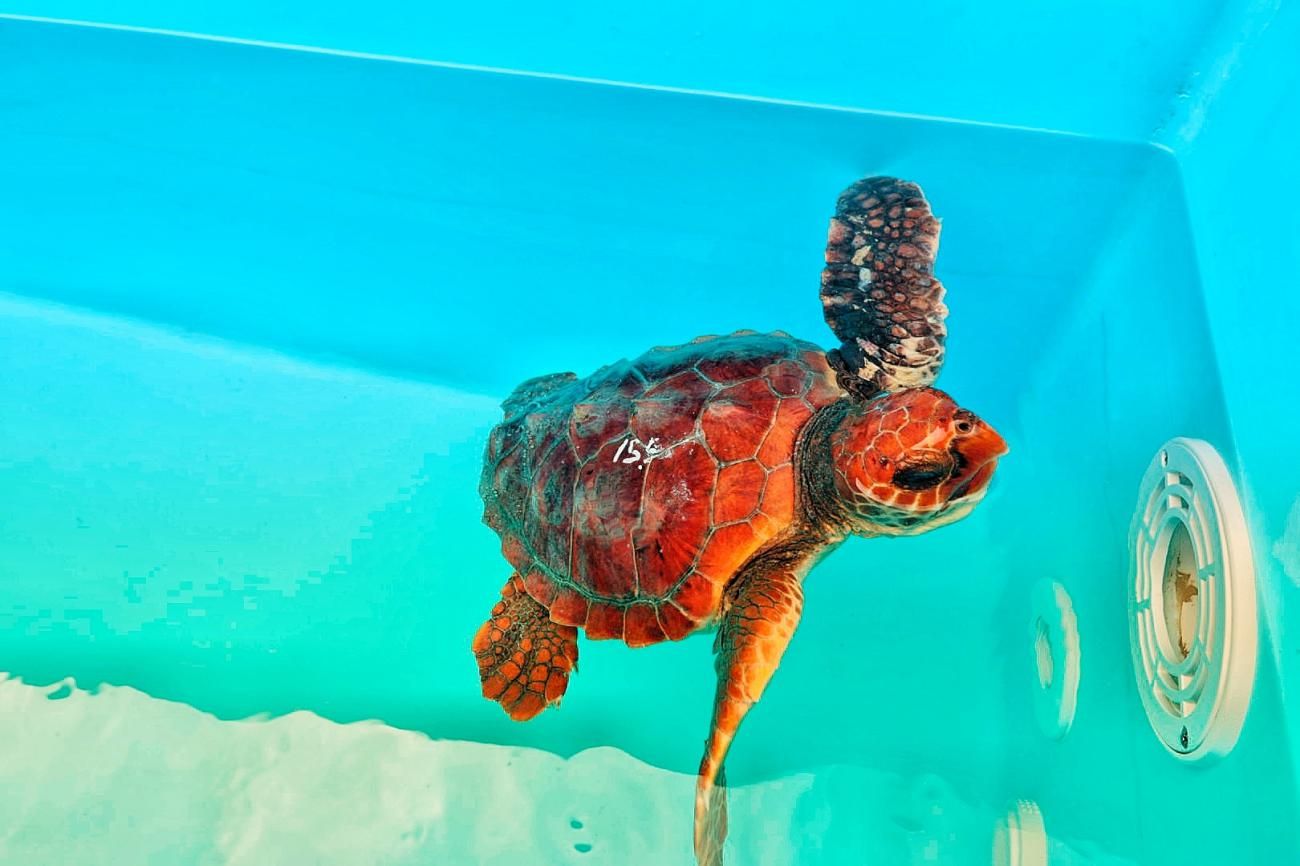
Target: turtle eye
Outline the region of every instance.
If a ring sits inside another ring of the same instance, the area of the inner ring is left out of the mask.
[[[967,413],[959,413],[956,417],[954,427],[957,433],[965,435],[973,432],[975,428],[975,422],[972,416]]]

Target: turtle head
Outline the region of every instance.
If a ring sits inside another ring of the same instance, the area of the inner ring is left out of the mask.
[[[970,411],[960,408],[945,392],[925,387],[899,391],[865,403],[854,403],[830,438],[836,493],[847,509],[856,531],[863,534],[914,535],[952,522],[967,515],[985,494],[999,457],[1007,453],[1007,445],[998,433]]]

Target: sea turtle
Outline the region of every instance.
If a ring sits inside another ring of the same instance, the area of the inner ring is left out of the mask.
[[[651,350],[634,360],[614,363],[585,378],[562,372],[523,382],[503,404],[505,418],[490,434],[480,488],[487,522],[499,535],[513,573],[473,642],[483,693],[520,721],[534,716],[562,697],[577,664],[579,628],[591,639],[619,639],[636,648],[716,627],[717,692],[697,786],[694,848],[702,866],[719,865],[726,822],[723,762],[733,736],[773,674],[801,616],[803,578],[818,559],[849,536],[914,535],[960,519],[982,498],[1006,443],[992,428],[931,385],[942,363],[945,328],[944,288],[932,273],[940,226],[916,184],[874,176],[857,182],[841,195],[830,227],[821,292],[825,318],[842,345],[828,352],[785,334],[744,331]]]

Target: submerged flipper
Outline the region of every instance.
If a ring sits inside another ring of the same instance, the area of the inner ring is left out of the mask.
[[[547,610],[527,593],[521,578],[516,573],[504,586],[501,599],[493,608],[490,618],[479,629],[471,645],[477,659],[483,696],[500,703],[513,720],[523,721],[534,717],[547,707],[558,702],[567,688],[570,673],[576,670],[578,653],[576,628],[552,622]]]
[[[943,303],[944,286],[932,275],[941,228],[918,185],[890,177],[872,177],[858,181],[841,194],[829,229],[821,291],[825,319],[843,345],[827,353],[828,363],[836,370],[840,386],[861,400],[883,393],[933,384],[943,362],[947,310]]]
[[[711,726],[697,781],[694,840],[695,853],[699,866],[721,866],[723,844],[727,830],[726,793],[724,761],[732,741],[748,710],[757,702],[778,666],[801,615],[803,596],[801,582],[804,560],[800,557],[774,562],[753,562],[731,583],[715,646],[718,682]]]

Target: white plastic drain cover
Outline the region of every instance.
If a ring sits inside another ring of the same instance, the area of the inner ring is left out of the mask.
[[[1062,738],[1067,734],[1074,720],[1080,672],[1080,647],[1076,619],[1071,600],[1064,587],[1056,582],[1044,580],[1036,585],[1033,592],[1033,615],[1030,627],[1034,666],[1036,674],[1034,700],[1038,723],[1045,736],[1054,739]]]
[[[1131,586],[1129,597],[1130,642],[1139,691],[1151,725],[1169,751],[1188,761],[1227,754],[1237,741],[1253,690],[1258,643],[1254,570],[1248,530],[1236,491],[1222,457],[1206,442],[1180,438],[1165,444],[1146,472],[1130,534]]]
[[[993,846],[993,866],[1049,866],[1048,840],[1041,812],[1034,802],[1023,800],[1016,802],[995,827]]]

